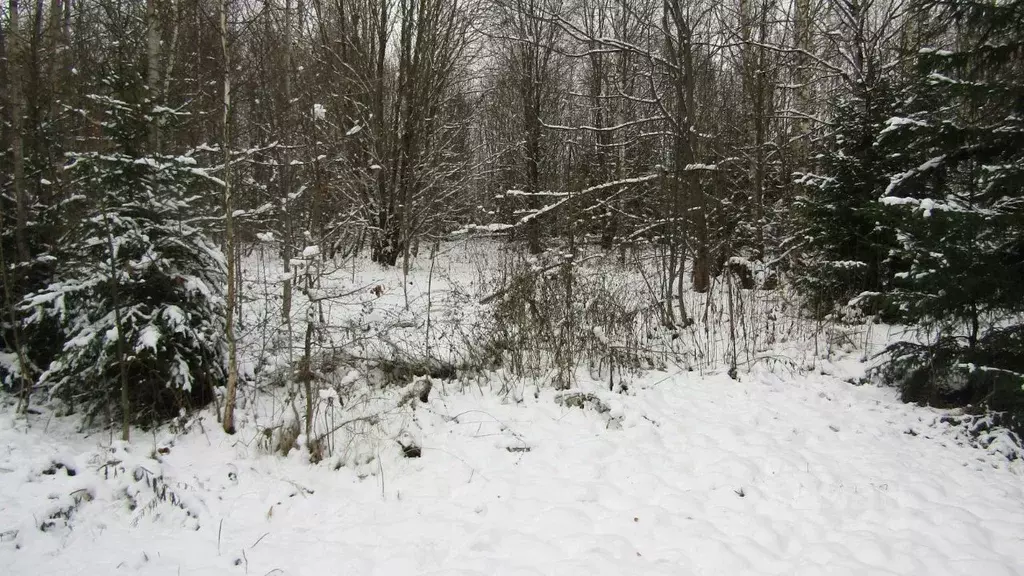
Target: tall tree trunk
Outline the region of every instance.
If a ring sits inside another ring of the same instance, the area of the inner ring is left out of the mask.
[[[766,158],[765,149],[768,117],[766,108],[767,100],[767,80],[768,76],[766,51],[768,4],[762,0],[740,0],[740,34],[742,42],[742,63],[744,92],[747,97],[750,110],[753,141],[753,153],[751,159],[752,191],[751,198],[751,212],[754,235],[754,250],[756,258],[760,259],[764,254],[764,194],[766,167]],[[757,30],[757,38],[754,37],[755,26]],[[759,2],[759,8],[753,5]]]
[[[70,1],[51,0],[48,28],[46,53],[50,56],[47,68],[49,83],[46,88],[49,96],[45,113],[52,128],[52,138],[45,150],[48,173],[46,177],[51,181],[51,185],[39,187],[38,203],[51,211],[59,205],[54,199],[59,197],[65,185],[63,152],[68,149],[67,143],[71,140],[68,127],[62,115],[62,106],[74,106],[67,100],[73,89],[69,82],[71,54],[68,44],[68,18]],[[40,236],[47,245],[55,245],[60,237],[60,218],[51,213],[41,223]]]
[[[289,350],[291,349],[291,315],[293,286],[294,280],[291,276],[292,242],[293,231],[291,211],[293,207],[289,201],[289,194],[291,194],[291,176],[293,171],[289,161],[290,155],[286,146],[283,155],[284,160],[280,166],[281,196],[284,207],[284,236],[282,240],[282,261],[285,278],[282,284],[282,320],[288,326]],[[290,113],[292,104],[291,67],[292,63],[291,36],[291,0],[286,0],[284,9],[283,54],[284,64],[282,72],[283,76],[283,117],[282,124],[286,144],[291,145],[291,127],[292,118]]]
[[[695,213],[696,251],[693,272],[693,289],[698,292],[706,292],[710,286],[710,255],[707,220],[707,196],[700,186],[697,171],[687,169],[685,173],[686,195]],[[685,86],[686,131],[685,162],[688,165],[696,162],[698,146],[696,130],[696,71],[693,60],[692,39],[688,34],[683,44],[683,55]]]
[[[223,422],[224,431],[229,434],[234,434],[235,430],[234,418],[237,384],[237,354],[234,330],[234,322],[236,291],[235,280],[235,266],[236,250],[234,233],[231,179],[231,151],[230,116],[231,94],[229,45],[227,20],[228,0],[220,0],[219,10],[221,43],[223,67],[222,131],[221,138],[222,160],[224,164],[223,187],[223,204],[225,215],[225,240],[227,283],[225,330],[228,348],[228,362],[226,392]]]
[[[540,46],[530,45],[524,52],[525,75],[522,79],[524,86],[524,111],[526,127],[526,141],[525,145],[526,159],[528,206],[532,211],[541,208],[538,195],[541,191],[541,155],[542,121],[541,117],[542,99],[542,83],[545,79],[541,77],[542,58]],[[532,218],[527,225],[527,233],[528,249],[531,254],[538,254],[543,251],[539,218]]]
[[[678,0],[665,0],[663,4],[663,25],[666,35],[665,39],[671,67],[669,75],[671,79],[676,112],[674,122],[674,157],[676,180],[681,184],[676,191],[682,193],[684,214],[676,218],[684,224],[691,212],[696,243],[692,276],[693,289],[703,293],[710,287],[710,262],[706,215],[706,196],[700,188],[696,171],[688,168],[696,162],[698,145],[696,130],[696,70],[693,51],[693,32],[690,12],[691,7]],[[675,242],[682,242],[681,259],[679,277],[682,278],[682,270],[685,260],[687,237],[687,226],[682,225]]]
[[[27,262],[30,257],[27,240],[28,202],[25,180],[23,127],[24,123],[24,108],[23,85],[19,59],[23,56],[21,48],[23,42],[19,25],[20,11],[18,0],[9,0],[9,32],[7,52],[7,73],[11,128],[10,142],[12,153],[12,184],[15,203],[15,233],[16,255],[19,262]]]
[[[160,92],[159,88],[160,82],[160,33],[157,10],[157,0],[146,0],[146,11],[147,37],[146,50],[147,90],[148,106],[151,111],[158,105],[157,99]],[[158,154],[160,150],[160,130],[158,121],[153,120],[148,123],[148,146],[151,154]]]
[[[809,168],[808,163],[810,146],[809,142],[811,127],[808,117],[813,116],[812,104],[811,75],[810,70],[811,60],[808,56],[813,49],[813,21],[812,0],[795,0],[793,6],[794,46],[796,50],[792,64],[793,68],[793,82],[796,87],[793,97],[793,105],[797,113],[796,118],[793,122],[793,133],[790,137],[793,142],[792,163],[796,169],[801,171]]]
[[[605,130],[606,114],[606,101],[604,91],[605,82],[604,61],[603,53],[596,52],[597,44],[591,41],[591,50],[595,50],[590,59],[591,76],[590,89],[591,106],[593,110],[593,126],[597,129],[595,135],[595,153],[593,173],[587,184],[592,186],[605,181],[608,177],[608,151],[610,143],[611,131]],[[616,232],[615,227],[616,220],[613,214],[608,214],[601,231],[601,248],[606,251],[612,249],[615,241]],[[616,194],[617,189],[610,189],[609,195]]]
[[[19,403],[18,411],[23,413],[27,411],[29,406],[32,377],[28,360],[22,342],[20,319],[14,301],[14,291],[12,285],[12,279],[9,273],[7,261],[3,242],[0,242],[0,280],[3,286],[3,298],[4,312],[11,324],[11,340],[15,350],[16,359],[18,363],[18,380],[20,380],[20,393],[21,399]],[[4,231],[4,213],[0,210],[0,231]]]

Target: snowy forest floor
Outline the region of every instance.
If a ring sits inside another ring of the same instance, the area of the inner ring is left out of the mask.
[[[4,574],[323,575],[527,575],[954,574],[994,576],[1024,574],[1024,463],[1007,460],[997,440],[982,449],[949,412],[903,404],[894,390],[862,382],[866,357],[889,337],[881,332],[824,360],[806,337],[760,345],[755,353],[776,361],[750,362],[733,380],[723,367],[670,363],[629,375],[627,389],[612,392],[602,374],[580,369],[571,392],[582,394],[577,405],[539,379],[516,379],[498,372],[436,383],[426,402],[407,401],[408,386],[383,387],[357,370],[343,369],[330,391],[347,386],[342,408],[334,391],[318,396],[317,414],[324,431],[354,421],[329,437],[325,461],[310,465],[308,451],[275,452],[271,441],[290,416],[284,386],[260,385],[295,347],[283,352],[278,338],[255,328],[278,312],[259,293],[260,278],[273,277],[252,258],[246,261],[248,327],[242,348],[249,378],[236,436],[222,433],[213,407],[195,415],[178,428],[136,433],[130,445],[114,441],[109,431],[82,434],[80,419],[40,405],[35,415],[16,416],[10,402],[0,410],[0,565]],[[365,357],[380,340],[371,324],[389,324],[389,349],[418,347],[425,287],[431,283],[438,348],[479,310],[456,300],[475,301],[495,288],[468,261],[427,273],[421,265],[409,278],[410,311],[405,311],[402,274],[365,265],[335,279],[338,294],[358,289],[360,297],[325,313],[324,325],[337,326],[335,346]],[[420,446],[419,458],[404,458],[402,444]]]

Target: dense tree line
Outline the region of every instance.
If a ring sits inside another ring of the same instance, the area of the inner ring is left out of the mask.
[[[532,253],[588,241],[610,251],[646,245],[656,251],[665,279],[656,298],[669,331],[696,321],[682,305],[684,288],[704,293],[725,270],[739,271],[747,288],[798,287],[807,315],[838,318],[853,307],[872,317],[921,327],[920,337],[892,347],[888,373],[916,401],[983,404],[1022,412],[1024,252],[1024,2],[1017,0],[153,0],[6,0],[0,22],[0,148],[0,268],[3,272],[0,373],[12,391],[42,390],[144,422],[210,399],[212,387],[228,381],[229,407],[236,379],[233,336],[240,247],[260,236],[274,239],[284,270],[311,243],[331,254],[366,251],[382,266],[407,265],[424,239],[437,239],[467,224],[501,223]],[[290,317],[293,279],[282,281],[283,319]]]

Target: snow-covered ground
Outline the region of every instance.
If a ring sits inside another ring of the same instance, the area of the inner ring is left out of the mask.
[[[685,374],[650,374],[627,395],[598,392],[610,413],[556,404],[553,391],[525,392],[521,404],[473,387],[438,395],[408,411],[423,449],[420,459],[404,459],[398,446],[383,446],[362,469],[305,464],[297,452],[286,458],[260,452],[253,437],[224,435],[208,415],[205,423],[177,439],[142,437],[123,448],[103,437],[79,438],[61,419],[40,416],[16,422],[9,410],[0,417],[0,562],[6,574],[348,574],[394,576],[420,574],[610,574],[919,574],[1011,575],[1024,573],[1024,475],[999,456],[960,445],[933,411],[900,404],[891,392],[871,386],[856,387],[828,376],[783,378],[754,372],[736,382],[723,375],[695,378]],[[150,497],[131,476],[137,466],[159,475],[190,511],[191,517],[168,501],[129,510],[126,489]],[[126,471],[105,479],[103,465],[113,457]],[[60,507],[71,507],[70,519],[48,519]]]
[[[426,402],[402,402],[406,389],[375,390],[367,402],[319,412],[324,422],[376,415],[319,464],[310,464],[306,452],[272,453],[262,432],[269,418],[285,413],[273,391],[250,395],[235,436],[222,433],[211,410],[194,416],[181,431],[137,432],[128,446],[112,440],[109,432],[80,435],[77,417],[59,417],[44,407],[29,417],[15,417],[12,405],[0,409],[0,574],[337,575],[586,575],[893,574],[994,576],[1024,574],[1024,466],[991,449],[971,448],[961,427],[945,422],[941,411],[902,404],[891,389],[848,383],[863,374],[858,353],[815,362],[814,372],[792,370],[803,363],[755,363],[734,381],[722,371],[670,368],[633,377],[626,392],[613,392],[581,372],[575,392],[590,394],[580,408],[549,387],[495,377],[436,383]],[[397,303],[393,271],[370,279],[350,277],[350,286],[381,281]],[[401,444],[420,446],[420,458],[405,458]],[[422,298],[422,283],[416,281],[411,299]],[[375,313],[359,304],[353,315]]]

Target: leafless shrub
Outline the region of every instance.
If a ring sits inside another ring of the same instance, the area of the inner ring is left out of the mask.
[[[549,376],[553,385],[561,389],[570,387],[577,368],[588,368],[595,377],[608,378],[612,387],[616,378],[664,365],[671,351],[660,328],[660,312],[643,291],[625,275],[609,273],[612,267],[596,256],[573,259],[554,252],[543,259],[507,258],[503,267],[496,272],[502,287],[483,301],[490,307],[466,339],[484,366],[501,366],[518,376]]]

